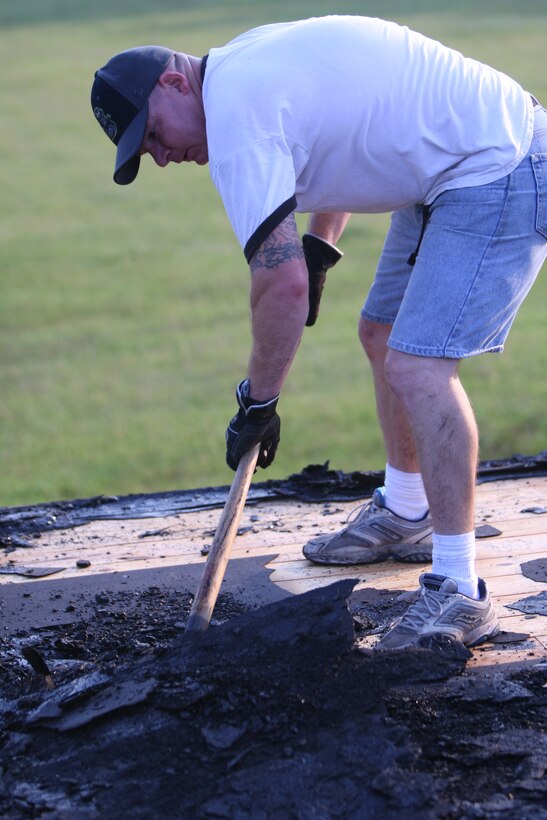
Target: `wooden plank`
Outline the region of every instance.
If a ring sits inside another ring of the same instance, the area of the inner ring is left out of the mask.
[[[547,617],[539,615],[531,617],[517,611],[508,608],[500,604],[500,599],[496,599],[495,604],[502,628],[505,632],[526,633],[534,636],[539,639],[547,634]]]
[[[275,559],[266,566],[275,569],[270,577],[273,582],[283,586],[287,582],[305,583],[327,579],[331,582],[340,578],[349,578],[356,577],[371,586],[378,586],[384,588],[397,588],[408,580],[416,586],[420,573],[430,569],[430,565],[402,564],[377,564],[366,567],[323,567],[302,561],[284,562],[280,563]],[[505,558],[497,562],[487,559],[477,560],[477,569],[479,576],[485,578],[490,589],[494,579],[505,579],[509,589],[513,578],[518,585],[523,577],[520,570],[521,558]],[[547,585],[527,578],[527,583],[538,585],[538,592]],[[528,558],[543,557],[544,553],[532,553]]]
[[[276,555],[270,562],[269,566],[275,570],[275,581],[288,579],[295,576],[310,577],[327,574],[335,576],[350,576],[355,573],[371,578],[381,578],[397,576],[402,572],[415,572],[428,571],[429,564],[405,564],[390,561],[367,565],[349,566],[324,566],[289,556]],[[477,570],[479,577],[489,578],[493,575],[509,575],[522,574],[520,568],[522,563],[545,557],[545,549],[535,552],[531,551],[525,554],[482,555],[477,558]]]
[[[158,543],[174,542],[181,546],[199,544],[203,545],[211,541],[218,521],[218,510],[189,513],[166,519],[147,519],[126,522],[112,521],[91,522],[83,527],[48,533],[36,542],[32,552],[55,549],[57,557],[63,557],[70,553],[70,546],[89,544],[89,548],[107,546],[111,549],[118,545],[135,545],[135,549],[139,549],[143,540],[150,544],[150,538],[140,538],[145,532],[163,530],[165,534]],[[299,553],[303,544],[311,537],[322,532],[335,532],[344,525],[348,513],[355,505],[346,503],[335,515],[319,518],[318,509],[310,510],[308,504],[303,515],[302,505],[279,503],[276,507],[270,506],[271,515],[258,514],[250,508],[242,518],[242,527],[256,530],[247,534],[251,543],[271,548],[277,545],[286,547]],[[518,512],[513,518],[496,519],[489,522],[501,529],[505,540],[508,536],[547,533],[547,516],[524,515]],[[20,550],[16,556],[18,562],[22,555],[28,555],[29,550]],[[260,521],[252,521],[258,516]],[[508,511],[504,508],[505,517]]]
[[[472,650],[472,657],[468,662],[466,668],[471,670],[485,667],[496,666],[504,664],[512,664],[539,661],[546,657],[545,652],[545,648],[537,638],[533,637],[523,644],[519,645],[508,645],[504,647],[497,644],[487,644],[477,647]]]
[[[200,545],[211,543],[218,521],[217,515],[205,521],[195,522],[185,522],[178,527],[164,527],[162,520],[155,519],[149,522],[150,526],[115,531],[111,529],[112,522],[108,522],[109,527],[97,527],[96,522],[83,526],[76,535],[71,531],[60,531],[56,533],[49,533],[33,543],[32,553],[46,549],[50,555],[52,550],[60,554],[76,547],[87,545],[91,548],[107,545],[111,548],[129,545],[140,546],[143,542],[149,543],[155,540],[158,543],[194,543],[199,541]],[[246,537],[251,537],[259,543],[267,544],[271,541],[296,542],[304,542],[317,533],[312,524],[302,537],[290,519],[281,524],[281,518],[274,518],[256,523],[244,515],[239,529],[245,531]],[[143,537],[146,532],[163,531],[167,531],[159,537]],[[25,554],[29,554],[30,550],[21,550]],[[301,520],[296,516],[293,521]]]
[[[192,564],[205,563],[206,557],[200,555],[190,558],[186,556],[174,557],[163,559],[136,558],[130,555],[127,559],[120,558],[115,561],[92,562],[90,567],[78,568],[73,564],[66,566],[63,572],[54,577],[59,578],[82,577],[90,575],[98,575],[122,573],[145,569],[152,569],[166,567],[183,567]],[[28,578],[14,575],[0,575],[0,584],[28,582]],[[49,580],[47,577],[33,579],[33,583],[38,583]],[[47,566],[53,566],[55,562],[50,562]]]
[[[84,571],[76,568],[76,561],[81,558],[89,560],[92,566],[85,571],[97,572],[126,570],[128,566],[136,564],[152,566],[177,565],[202,562],[206,558],[201,554],[202,542],[181,544],[177,542],[166,543],[145,541],[134,545],[125,545],[114,548],[105,545],[73,549],[62,554],[53,556],[44,550],[36,551],[20,550],[10,554],[8,565],[65,567],[65,574],[70,573],[80,575]],[[248,555],[266,555],[269,559],[277,554],[275,547],[268,551],[259,545],[253,550],[240,540],[233,552],[234,557],[244,557]],[[13,576],[0,575],[0,584],[5,583]]]
[[[196,532],[203,528],[215,529],[220,515],[219,509],[182,512],[161,518],[113,520],[97,520],[79,527],[63,530],[57,530],[42,534],[40,541],[47,543],[60,543],[65,540],[75,543],[91,538],[106,538],[111,543],[125,543],[136,539],[145,530],[164,529],[172,530],[170,537],[180,537],[181,533]],[[277,526],[291,525],[291,532],[296,535],[296,526],[299,520],[308,528],[313,525],[320,531],[333,531],[344,524],[349,512],[367,501],[306,503],[281,499],[247,506],[242,520],[249,522],[251,517],[258,517],[260,527],[268,517],[278,522]],[[485,516],[494,514],[500,523],[525,517],[519,510],[527,506],[547,506],[547,477],[532,479],[520,479],[516,482],[510,481],[491,482],[477,486],[477,522],[481,522]],[[324,515],[327,509],[333,510],[333,515]],[[530,516],[538,520],[542,516]]]
[[[488,499],[493,496],[497,499],[500,498],[511,500],[521,498],[525,496],[536,496],[541,497],[542,493],[544,498],[547,493],[547,476],[538,476],[534,477],[523,477],[515,479],[509,479],[497,481],[489,481],[477,484],[476,491],[476,497]]]
[[[537,594],[547,588],[547,584],[536,582],[522,576],[504,576],[488,580],[489,590],[494,598],[505,595],[516,594],[520,597]],[[269,578],[283,589],[294,594],[298,594],[320,586],[326,586],[336,581],[338,577],[331,575],[317,576],[295,580],[276,581],[274,574]],[[359,579],[356,589],[366,588],[371,586],[377,588],[409,590],[416,590],[418,575],[414,569],[414,575],[407,571],[390,579],[394,583],[382,583],[380,587],[366,579]],[[351,573],[342,577],[351,578]]]
[[[60,548],[55,545],[40,544],[32,549],[21,548],[9,554],[7,561],[17,564],[39,565],[45,562],[60,566],[84,556],[95,562],[101,555],[106,562],[129,558],[131,555],[142,558],[147,557],[152,558],[186,555],[190,556],[199,554],[202,548],[210,544],[210,539],[200,538],[167,538],[149,537],[122,544],[113,544],[93,538],[87,543],[64,545]],[[477,552],[479,560],[489,557],[499,560],[505,557],[515,561],[519,556],[523,562],[545,554],[544,537],[540,533],[532,533],[525,537],[516,536],[513,538],[501,537],[477,540]],[[301,544],[287,541],[287,533],[281,532],[264,534],[260,533],[245,532],[236,539],[234,550],[241,554],[258,551],[276,555],[275,561],[279,564],[302,559]],[[359,571],[364,570],[364,565],[360,565]],[[313,566],[306,562],[305,566]]]
[[[520,514],[519,517],[502,519],[498,519],[494,522],[487,522],[501,531],[501,535],[494,538],[504,538],[511,537],[515,535],[536,534],[543,534],[547,533],[547,515]],[[483,539],[479,538],[478,541],[489,540],[494,539]]]

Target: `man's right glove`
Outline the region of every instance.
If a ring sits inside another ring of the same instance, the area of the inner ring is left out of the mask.
[[[337,247],[313,234],[307,233],[302,236],[303,247],[306,264],[308,270],[309,286],[309,311],[305,326],[313,326],[318,316],[322,292],[326,278],[326,272],[339,261],[343,254]]]
[[[227,464],[235,471],[243,454],[256,444],[261,443],[257,464],[263,468],[270,466],[274,459],[280,439],[280,419],[276,411],[279,394],[268,401],[260,402],[249,396],[249,381],[245,379],[237,385],[236,396],[239,407],[239,411],[232,419],[225,433],[227,447],[226,458]]]

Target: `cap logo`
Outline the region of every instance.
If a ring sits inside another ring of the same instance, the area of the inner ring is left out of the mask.
[[[107,135],[113,142],[117,134],[117,126],[109,114],[99,107],[94,107],[94,113],[96,118]]]

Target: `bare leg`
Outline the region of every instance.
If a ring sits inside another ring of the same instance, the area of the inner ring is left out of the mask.
[[[387,341],[391,331],[391,325],[375,323],[361,318],[359,325],[359,337],[372,367],[375,389],[377,412],[383,434],[388,464],[395,468],[410,473],[420,472],[420,466],[412,433],[406,412],[398,397],[386,381],[385,372],[385,361],[388,350]]]
[[[458,377],[459,360],[419,357],[389,349],[385,363],[385,375],[387,384],[397,396],[406,411],[416,448],[436,534],[458,534],[472,531],[474,527],[474,499],[476,468],[478,455],[478,432],[471,405]]]
[[[372,367],[374,378],[378,416],[384,436],[387,458],[390,465],[406,472],[422,472],[435,532],[441,534],[456,534],[473,531],[474,526],[474,495],[476,468],[478,453],[478,434],[472,409],[457,374],[459,361],[413,356],[388,349],[386,344],[392,327],[360,318],[359,335]]]

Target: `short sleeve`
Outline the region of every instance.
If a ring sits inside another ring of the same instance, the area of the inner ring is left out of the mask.
[[[248,260],[261,243],[296,206],[296,176],[292,152],[282,136],[274,136],[254,143],[233,154],[211,170],[213,181],[219,192],[229,219]]]

